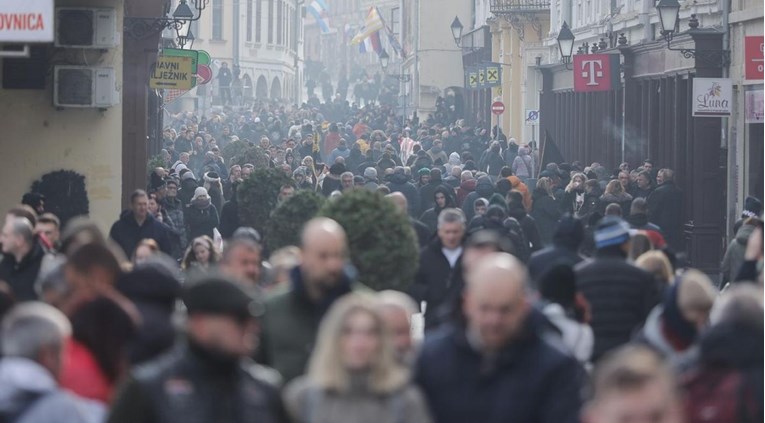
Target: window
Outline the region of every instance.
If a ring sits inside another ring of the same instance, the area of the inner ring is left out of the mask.
[[[400,33],[400,7],[395,7],[391,9],[391,17],[390,21],[391,25],[391,30],[394,36],[399,37]]]
[[[222,40],[223,20],[223,0],[212,0],[212,40]]]
[[[253,0],[247,0],[246,7],[246,42],[252,42],[253,22]]]
[[[262,23],[262,0],[256,0],[255,33],[255,42],[260,44],[261,40],[261,35],[262,31],[261,27]]]
[[[284,11],[282,0],[277,0],[276,7],[277,5],[277,19],[276,24],[277,22],[276,45],[283,45],[283,9]]]
[[[274,39],[273,35],[274,35],[273,27],[274,21],[274,0],[268,0],[268,28],[267,43],[272,44]]]

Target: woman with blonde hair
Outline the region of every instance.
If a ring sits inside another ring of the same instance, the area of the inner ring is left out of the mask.
[[[411,384],[408,370],[396,362],[391,336],[379,312],[374,297],[358,294],[349,294],[336,302],[322,321],[317,338],[317,344],[310,361],[307,375],[294,380],[285,389],[283,397],[292,422],[331,423],[368,423],[427,422],[431,421],[423,395],[417,387]]]
[[[207,235],[195,238],[189,246],[185,254],[181,264],[181,269],[185,271],[189,271],[193,269],[206,271],[220,260],[220,255],[215,247],[213,240]]]
[[[631,235],[631,239],[630,248],[628,256],[629,260],[634,261],[639,257],[645,253],[654,249],[653,244],[646,232],[642,231],[638,231]]]
[[[630,194],[624,191],[621,182],[615,178],[607,184],[604,194],[600,197],[599,201],[601,214],[605,214],[605,210],[608,205],[612,203],[618,204],[625,213],[628,214],[630,209],[633,198]]]
[[[133,256],[133,264],[137,265],[142,263],[149,259],[152,256],[160,253],[160,248],[157,242],[154,239],[146,238],[140,241],[136,247]]]
[[[636,266],[644,270],[654,276],[655,279],[664,286],[672,284],[674,272],[669,260],[663,252],[658,250],[651,250],[640,255],[635,262]]]

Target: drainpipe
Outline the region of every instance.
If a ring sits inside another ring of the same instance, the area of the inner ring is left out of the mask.
[[[650,18],[651,10],[654,6],[654,2],[647,0],[643,0],[642,5],[642,10],[640,16],[640,22],[643,30],[642,41],[650,41],[654,39],[653,35],[652,27],[650,23]]]
[[[727,196],[728,210],[726,218],[725,238],[723,239],[724,245],[728,245],[724,241],[734,236],[730,222],[735,221],[739,197],[737,178],[738,178],[737,165],[737,155],[738,143],[736,137],[731,140],[728,139],[729,131],[730,118],[724,116],[721,123],[721,148],[727,148]],[[722,49],[730,51],[730,29],[729,19],[731,4],[731,0],[721,0],[722,4],[722,28],[723,32],[722,43]],[[729,63],[722,67],[722,77],[726,78],[730,77],[730,65]],[[735,114],[732,116],[735,122],[740,111],[735,106],[741,102],[734,102],[734,108]],[[739,97],[744,94],[740,89],[738,93]]]
[[[240,6],[239,1],[235,0],[233,3],[233,39],[232,43],[233,53],[233,64],[241,66],[239,62],[240,52],[240,18]]]

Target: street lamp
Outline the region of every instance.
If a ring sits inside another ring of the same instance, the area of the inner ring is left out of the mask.
[[[660,0],[656,7],[659,17],[661,25],[661,34],[667,40],[668,44],[672,39],[678,25],[680,5],[678,0]]]
[[[387,73],[387,69],[389,64],[389,56],[386,51],[386,50],[383,49],[379,55],[378,58],[379,56],[380,63],[384,73]]]
[[[192,49],[195,38],[192,31],[191,32],[190,28],[186,31],[186,35],[182,35],[181,36],[179,32],[178,40],[178,44],[181,49],[190,50]],[[187,25],[190,27],[190,24]]]
[[[459,19],[456,15],[453,21],[450,26],[451,31],[456,45],[459,47],[461,46],[461,41],[463,26]]]
[[[561,61],[565,64],[567,69],[572,57],[573,49],[575,38],[568,25],[567,22],[564,21],[560,31],[557,38],[557,41],[561,56]]]
[[[190,23],[200,19],[202,11],[207,7],[209,0],[193,0],[194,10],[189,6],[188,0],[181,0],[171,16],[153,17],[143,17],[125,16],[124,21],[124,31],[127,36],[136,39],[143,39],[163,31],[171,28],[175,30],[177,38],[178,44],[182,46],[192,39],[189,38]]]

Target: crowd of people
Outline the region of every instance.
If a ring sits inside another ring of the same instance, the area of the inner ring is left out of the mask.
[[[634,169],[626,162],[611,170],[598,163],[543,163],[536,146],[458,122],[409,120],[403,127],[390,108],[370,105],[360,108],[339,102],[296,108],[264,103],[255,109],[175,116],[166,130],[162,165],[152,170],[149,185],[132,193],[129,204],[107,234],[85,216],[72,219],[64,226],[46,209],[44,197],[31,193],[6,214],[0,239],[3,256],[0,266],[0,417],[11,422],[509,422],[742,422],[763,420],[763,233],[760,201],[748,198],[717,281],[683,262],[682,197],[671,168],[655,169],[650,159]],[[349,264],[349,234],[334,220],[317,216],[303,226],[298,245],[267,252],[260,233],[239,223],[236,191],[258,165],[281,169],[293,179],[278,192],[280,203],[301,190],[312,190],[333,199],[357,189],[377,192],[408,220],[419,246],[419,268],[408,290],[372,292]],[[268,163],[227,164],[220,150],[235,140],[261,147]]]

